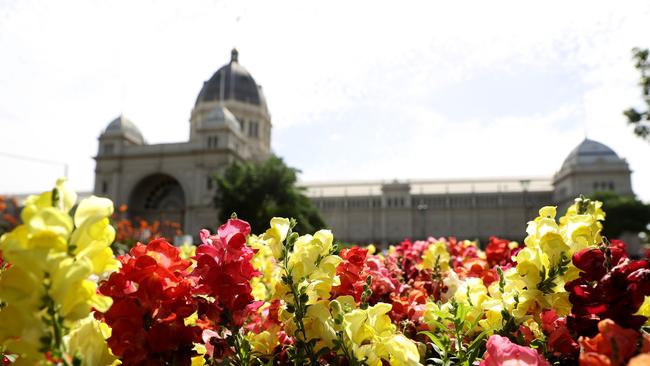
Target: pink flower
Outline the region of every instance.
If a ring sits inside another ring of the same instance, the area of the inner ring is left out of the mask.
[[[493,335],[488,339],[487,346],[487,350],[484,359],[479,366],[550,366],[548,362],[535,350],[527,347],[520,346],[511,342],[508,338],[497,335]]]

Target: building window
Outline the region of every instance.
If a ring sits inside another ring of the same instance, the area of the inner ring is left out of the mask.
[[[207,140],[207,144],[209,149],[217,148],[218,146],[218,136],[209,136]]]
[[[209,191],[210,190],[213,188],[213,181],[212,177],[208,176],[206,180],[206,187]]]
[[[249,136],[257,138],[259,135],[259,123],[255,121],[250,121],[248,122],[249,128]]]
[[[102,180],[102,188],[101,190],[103,194],[106,194],[108,191],[108,182],[104,180],[103,182]]]
[[[608,184],[609,190],[614,191],[614,183],[610,181]]]
[[[104,153],[107,154],[113,154],[114,152],[114,144],[110,143],[108,143],[104,145]]]

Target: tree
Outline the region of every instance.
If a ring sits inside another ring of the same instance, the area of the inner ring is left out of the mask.
[[[642,89],[642,94],[644,101],[649,107],[644,111],[639,111],[632,107],[631,107],[623,112],[628,119],[628,123],[634,126],[634,133],[638,136],[650,142],[650,68],[649,49],[644,49],[634,48],[632,51],[636,69],[640,71],[641,77],[639,84]]]
[[[647,234],[649,231],[648,225],[650,225],[650,205],[644,203],[634,197],[628,196],[621,196],[612,192],[597,192],[592,195],[592,199],[603,202],[603,208],[606,213],[606,219],[603,230],[603,235],[608,238],[612,239],[617,238],[625,231],[637,233],[643,232]]]
[[[259,163],[248,162],[231,164],[222,175],[216,175],[217,191],[214,200],[215,207],[220,210],[219,217],[221,222],[225,222],[234,212],[240,218],[250,222],[253,233],[262,233],[268,226],[271,217],[294,217],[297,221],[296,231],[304,233],[311,233],[325,227],[324,222],[315,206],[303,193],[303,189],[296,186],[298,170],[294,168],[287,166],[281,158],[274,156],[263,162]]]

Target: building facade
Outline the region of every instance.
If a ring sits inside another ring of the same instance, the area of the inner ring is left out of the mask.
[[[546,205],[558,205],[561,210],[569,205],[576,196],[602,191],[611,191],[624,195],[632,195],[629,166],[626,161],[602,143],[585,139],[567,157],[558,172],[552,177],[528,177],[497,179],[302,183],[302,187],[321,212],[327,224],[341,241],[359,243],[389,243],[399,241],[407,237],[420,238],[430,235],[485,239],[492,235],[521,240],[525,233],[525,222],[535,217],[537,208]],[[271,119],[262,90],[245,68],[239,63],[237,51],[233,49],[230,62],[218,70],[202,87],[190,115],[190,141],[176,143],[148,144],[135,124],[123,116],[113,119],[99,137],[94,194],[111,197],[116,205],[127,204],[129,216],[148,219],[171,220],[181,223],[187,233],[196,233],[201,228],[217,226],[217,212],[213,205],[215,187],[211,177],[234,161],[263,160],[271,154]]]
[[[200,229],[206,227],[215,228],[217,221],[217,213],[213,207],[215,188],[212,176],[234,161],[263,160],[270,156],[271,119],[262,90],[245,68],[238,63],[238,50],[232,50],[230,62],[218,70],[202,87],[190,115],[190,141],[175,143],[147,144],[142,134],[135,124],[121,115],[110,123],[99,137],[99,148],[96,158],[94,194],[110,197],[118,205],[127,204],[129,216],[153,220],[170,220],[181,223],[186,232],[196,233]]]
[[[423,238],[429,235],[485,240],[493,235],[515,240],[523,240],[527,222],[537,216],[538,209],[547,205],[558,206],[558,216],[562,215],[576,197],[603,191],[613,192],[622,195],[632,195],[629,164],[606,145],[589,139],[584,139],[567,157],[558,172],[552,177],[533,177],[451,180],[423,180],[379,182],[331,183],[316,183],[303,185],[308,195],[319,209],[328,225],[336,232],[338,239],[355,243],[373,242],[380,243],[393,243],[406,238]]]

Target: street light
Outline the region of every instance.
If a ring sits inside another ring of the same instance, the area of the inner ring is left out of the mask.
[[[421,230],[422,232],[421,237],[422,235],[422,240],[426,240],[426,233],[425,216],[425,212],[428,208],[428,205],[422,200],[421,199],[416,207],[419,212],[420,212],[421,220],[421,225],[422,229]]]
[[[529,186],[531,181],[528,179],[523,179],[519,181],[519,182],[522,188],[523,192],[524,216],[524,218],[527,223],[528,220],[528,207],[527,194]]]

